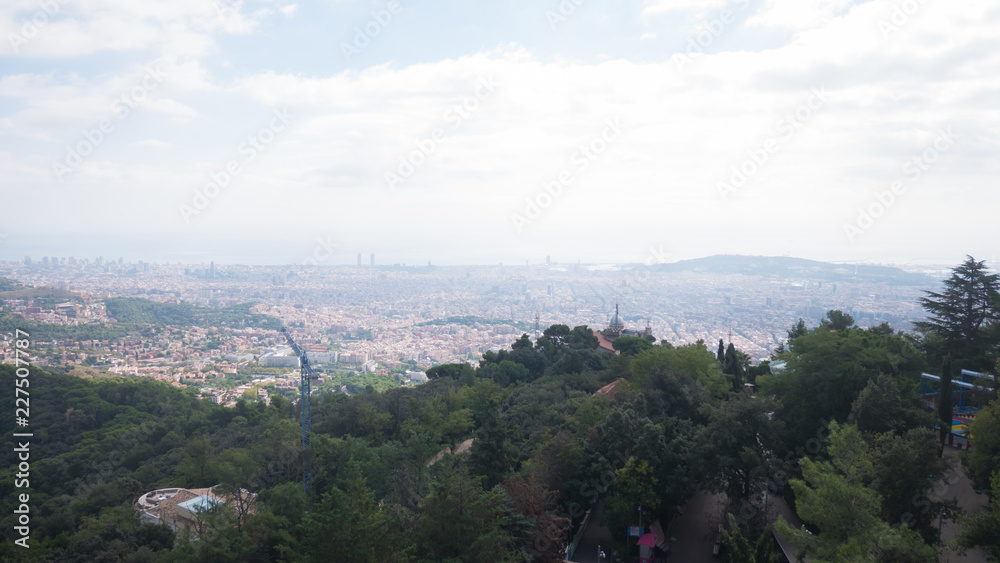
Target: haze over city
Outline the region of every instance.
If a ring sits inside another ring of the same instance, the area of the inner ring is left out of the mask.
[[[610,563],[781,561],[977,563],[1000,560],[1000,268],[1000,32],[997,0],[319,0],[3,0],[0,4],[0,359],[1,447],[12,454],[0,469],[0,561],[299,562],[337,561]]]
[[[0,260],[47,255],[187,262],[298,264],[313,253],[319,239],[339,244],[325,263],[351,265],[357,252],[378,254],[382,263],[482,264],[540,262],[549,254],[564,262],[643,262],[652,248],[673,260],[720,254],[785,255],[832,261],[954,265],[966,255],[995,257],[998,154],[997,78],[1000,74],[996,6],[987,0],[963,3],[868,1],[689,1],[444,3],[323,2],[54,3],[54,8],[24,0],[0,7],[0,58],[0,185],[6,211],[0,223]]]

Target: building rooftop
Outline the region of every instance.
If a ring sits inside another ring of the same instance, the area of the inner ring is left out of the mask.
[[[194,498],[178,503],[178,507],[187,509],[192,512],[202,512],[211,510],[220,504],[222,504],[222,501],[214,497],[207,495],[201,495]]]

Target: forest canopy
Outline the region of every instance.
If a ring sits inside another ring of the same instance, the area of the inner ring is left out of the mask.
[[[311,397],[312,447],[302,448],[298,405],[277,395],[270,405],[242,400],[227,409],[164,383],[138,378],[83,379],[31,368],[31,550],[13,545],[16,463],[3,468],[0,489],[7,504],[0,520],[9,532],[0,554],[4,561],[324,561],[334,552],[352,561],[559,561],[587,511],[601,505],[610,530],[634,525],[639,505],[646,524],[659,520],[665,529],[698,488],[724,496],[731,518],[724,542],[731,562],[742,545],[763,562],[774,556],[767,499],[781,498],[794,508],[805,529],[780,521],[777,528],[807,555],[827,561],[937,561],[939,518],[951,516],[955,507],[933,496],[934,487],[951,467],[941,453],[935,421],[916,396],[921,371],[934,369],[934,355],[947,349],[955,362],[997,363],[996,346],[961,355],[964,348],[929,326],[921,339],[883,327],[860,328],[843,312],[832,310],[819,326],[792,325],[788,341],[774,358],[784,369],[748,365],[738,351],[701,342],[680,346],[637,339],[620,343],[620,354],[598,348],[596,335],[586,326],[551,325],[537,340],[523,334],[507,350],[484,352],[478,366],[448,364],[429,369],[425,385],[354,395],[331,393]],[[205,515],[196,531],[176,531],[140,521],[134,503],[142,493],[163,487],[216,488],[233,500]],[[132,322],[202,322],[206,317],[194,309],[122,298],[108,307]],[[969,465],[981,486],[997,489],[996,451],[987,437],[1000,434],[993,406],[974,427],[985,438]],[[990,511],[970,521],[966,545],[986,545],[1000,530]],[[635,552],[634,542],[617,533],[609,549],[623,555]],[[11,390],[19,378],[13,366],[2,365],[0,384]],[[4,423],[4,448],[15,448],[13,418]],[[227,322],[242,322],[250,310],[241,306],[225,312]],[[994,308],[979,327],[989,336],[997,323]],[[14,411],[14,393],[2,396],[8,413]],[[303,467],[311,468],[312,481],[303,491]]]

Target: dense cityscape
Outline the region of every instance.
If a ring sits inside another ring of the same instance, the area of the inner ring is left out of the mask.
[[[162,264],[65,258],[26,259],[0,264],[0,274],[26,285],[66,290],[66,300],[47,307],[31,298],[4,298],[3,310],[31,321],[64,325],[99,324],[119,320],[109,316],[103,299],[129,297],[169,304],[188,303],[204,307],[224,307],[250,303],[252,312],[270,315],[293,330],[314,364],[327,364],[340,371],[377,374],[385,386],[419,382],[423,369],[456,361],[476,364],[484,351],[506,349],[522,332],[537,337],[535,330],[555,323],[603,329],[618,307],[626,324],[638,328],[650,327],[655,338],[680,346],[702,341],[711,348],[722,338],[760,363],[785,341],[787,330],[801,317],[812,327],[832,308],[850,312],[861,327],[886,323],[905,330],[923,314],[917,299],[934,283],[934,277],[889,269],[892,278],[871,276],[851,265],[834,266],[787,259],[773,270],[749,275],[740,260],[722,257],[697,261],[675,271],[663,271],[658,265],[594,265],[549,263],[544,265],[447,267],[361,266],[302,267]],[[108,339],[66,339],[44,342],[40,365],[102,366],[112,373],[150,377],[199,387],[218,401],[231,403],[253,385],[230,386],[237,372],[253,367],[297,368],[279,331],[265,327],[221,326],[165,327],[147,338],[137,335]],[[294,390],[294,369],[286,369],[258,382]],[[723,271],[704,271],[703,264],[721,265]],[[10,357],[9,340],[0,354]]]

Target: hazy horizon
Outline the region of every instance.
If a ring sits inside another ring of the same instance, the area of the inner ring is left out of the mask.
[[[503,266],[517,267],[545,265],[547,259],[554,265],[657,265],[722,256],[762,257],[767,258],[777,257],[809,260],[831,264],[892,266],[904,269],[950,269],[965,259],[966,253],[956,254],[953,260],[874,260],[828,259],[788,254],[750,254],[723,252],[697,255],[687,254],[680,256],[650,246],[644,250],[638,246],[631,252],[618,255],[581,257],[537,252],[527,255],[495,254],[490,257],[474,256],[451,256],[442,253],[436,254],[401,253],[360,251],[362,266],[369,267],[371,254],[375,255],[375,266],[427,266],[429,261],[432,266],[476,267]],[[102,251],[78,247],[79,251],[51,252],[42,245],[33,247],[37,251],[18,254],[0,253],[0,262],[18,262],[29,256],[35,264],[41,262],[43,257],[88,259],[92,262],[99,257],[107,261],[116,261],[121,257],[126,263],[147,262],[161,264],[207,265],[212,262],[219,266],[357,266],[357,252],[332,255],[329,259],[312,261],[312,251],[324,247],[315,241],[311,247],[291,248],[300,252],[296,256],[287,245],[274,243],[255,246],[251,251],[241,250],[237,244],[227,248],[218,246],[216,252],[194,249],[184,252],[164,251],[141,245],[122,247],[107,244],[96,248],[117,248],[118,252]],[[993,256],[972,256],[978,260],[985,260],[990,269],[997,271],[1000,267]]]
[[[284,0],[131,3],[118,0],[46,5],[24,0],[0,6],[0,61],[0,193],[6,212],[0,220],[0,260],[47,255],[225,263],[301,263],[322,245],[323,263],[350,264],[375,252],[378,263],[492,264],[531,261],[646,263],[723,254],[790,256],[831,262],[956,265],[968,254],[995,263],[1000,192],[992,188],[1000,165],[1000,114],[997,110],[1000,10],[986,0],[962,3],[826,0],[814,4],[783,0],[658,0],[417,4],[375,1],[299,4]]]

